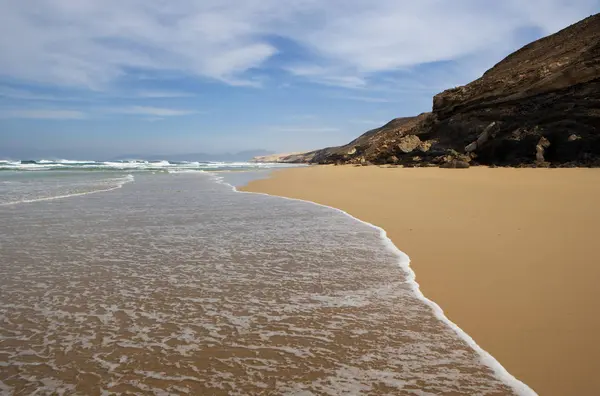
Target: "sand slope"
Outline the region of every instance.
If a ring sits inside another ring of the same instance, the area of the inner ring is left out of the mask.
[[[359,218],[383,227],[397,246],[408,254],[424,294],[442,306],[449,318],[461,327],[506,367],[509,372],[525,382],[542,395],[600,395],[600,361],[596,360],[600,352],[600,248],[600,171],[596,169],[499,169],[474,168],[463,170],[320,166],[277,171],[271,179],[255,181],[243,189],[309,200],[340,208]]]

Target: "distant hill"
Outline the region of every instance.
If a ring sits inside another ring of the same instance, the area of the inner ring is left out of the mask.
[[[434,97],[432,112],[422,114],[417,117],[396,119],[382,127],[369,131],[347,145],[319,150],[294,158],[292,162],[379,164],[391,164],[411,166],[467,167],[471,164],[510,166],[600,166],[600,14],[596,14],[554,34],[534,42],[513,53],[489,70],[480,78],[465,86],[447,90]]]
[[[280,163],[303,162],[305,159],[305,152],[295,152],[293,153],[289,153],[273,154],[256,156],[252,158],[251,162],[260,163]]]
[[[134,154],[122,155],[114,158],[114,160],[139,159],[152,160],[186,161],[215,162],[248,162],[255,157],[273,154],[271,151],[257,149],[259,150],[249,150],[236,153],[209,154],[205,153],[172,154],[154,154],[150,155]]]

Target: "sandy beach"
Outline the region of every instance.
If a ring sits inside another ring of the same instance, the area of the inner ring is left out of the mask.
[[[424,294],[442,307],[449,318],[472,336],[481,347],[489,352],[512,374],[542,395],[600,395],[599,363],[597,357],[600,352],[600,318],[596,309],[600,296],[600,250],[598,246],[598,232],[600,225],[600,172],[596,169],[541,169],[473,168],[465,170],[449,170],[433,168],[412,169],[340,166],[320,166],[276,171],[271,178],[252,182],[244,190],[309,200],[342,209],[359,218],[384,228],[394,243],[411,257],[412,265]]]

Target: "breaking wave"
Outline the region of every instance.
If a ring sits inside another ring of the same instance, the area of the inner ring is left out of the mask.
[[[106,161],[70,160],[43,160],[36,161],[27,161],[29,160],[18,161],[0,160],[0,171],[38,171],[81,170],[79,171],[91,170],[112,171],[110,170],[125,171],[160,171],[199,170],[245,170],[275,168],[283,167],[298,166],[291,164],[257,163],[247,162],[210,162],[188,161],[176,161],[160,160],[156,161],[140,160]]]

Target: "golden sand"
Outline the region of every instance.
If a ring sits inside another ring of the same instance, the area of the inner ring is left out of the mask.
[[[342,209],[361,219],[384,228],[397,246],[409,255],[424,294],[442,307],[449,318],[460,326],[514,375],[542,395],[600,395],[600,228],[600,169],[504,169],[473,168],[465,170],[428,168],[414,169],[342,166],[319,166],[276,171],[270,179],[254,181],[242,190],[261,192],[313,201]]]

